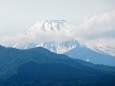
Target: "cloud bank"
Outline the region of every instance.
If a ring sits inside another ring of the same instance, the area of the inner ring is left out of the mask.
[[[98,44],[99,46],[99,44],[104,46],[106,45],[111,46],[115,48],[115,9],[114,11],[107,13],[104,14],[100,16],[95,16],[91,18],[87,19],[89,18],[85,18],[83,22],[78,27],[77,25],[77,29],[76,32],[77,36],[81,42],[90,45],[88,44],[93,45],[94,45]]]
[[[64,24],[65,26],[60,27],[60,29],[58,28],[51,30],[52,27],[46,26],[46,22],[45,24],[42,24],[38,22],[38,23],[34,25],[34,26],[30,28],[26,31],[17,35],[13,37],[6,36],[1,38],[0,43],[1,44],[4,46],[6,46],[16,44],[21,44],[36,43],[49,42],[53,41],[58,43],[63,42],[67,40],[68,40],[72,39],[75,31],[75,27],[72,26],[68,24],[66,26],[66,23]],[[54,25],[53,27],[55,27]],[[45,28],[47,29],[44,29]],[[72,29],[74,30],[71,30]]]
[[[77,27],[78,29],[77,30],[79,31],[76,31],[79,37],[86,37],[90,39],[99,38],[104,38],[108,37],[115,38],[115,33],[114,35],[115,31],[115,11],[112,12],[108,13],[107,13],[103,15],[99,16],[95,16],[91,18],[87,19],[89,18],[85,18],[82,24],[81,24]]]

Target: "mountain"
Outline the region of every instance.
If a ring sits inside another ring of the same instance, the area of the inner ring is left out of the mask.
[[[102,65],[96,65],[91,63],[76,59],[73,59],[65,55],[53,53],[46,49],[40,47],[38,48],[34,48],[25,50],[21,50],[12,48],[7,48],[0,46],[0,64],[1,62],[0,69],[0,85],[3,86],[7,86],[11,85],[16,86],[31,86],[29,85],[36,86],[40,85],[45,86],[52,86],[50,85],[57,86],[69,86],[67,85],[76,86],[92,86],[90,85],[99,86],[103,86],[101,85],[108,86],[114,86],[115,84],[115,67]]]
[[[53,52],[60,54],[62,54],[68,51],[81,45],[75,38],[77,38],[77,36],[76,31],[78,31],[77,33],[79,33],[79,29],[80,28],[78,28],[73,25],[69,23],[64,20],[42,20],[40,21],[33,26],[28,29],[22,33],[19,34],[14,37],[14,40],[9,43],[5,46],[10,47],[21,49],[28,49],[38,47],[42,47],[47,49]],[[86,43],[82,43],[82,45],[84,45],[93,50],[99,52],[103,52],[107,54],[111,55],[115,57],[115,48],[113,47],[111,47],[107,45],[97,44],[93,42],[91,45],[91,43],[87,44]]]
[[[18,40],[18,42],[12,43],[7,46],[10,47],[21,49],[28,49],[36,47],[43,47],[50,50],[51,51],[57,53],[63,53],[72,49],[78,46],[79,46],[79,45],[78,41],[73,39],[72,37],[74,36],[75,29],[76,27],[70,24],[64,20],[41,20],[32,27],[30,28],[26,31],[16,36],[16,40]]]
[[[72,49],[76,49],[77,48],[79,49],[79,47],[84,46],[84,48],[85,46],[85,51],[78,50],[77,49],[77,53],[78,53],[82,54],[82,55],[78,56],[80,60],[81,59],[84,60],[88,59],[92,62],[96,63],[97,64],[114,65],[115,62],[113,62],[114,61],[113,57],[115,57],[114,54],[115,53],[114,51],[115,49],[107,46],[104,47],[104,46],[101,47],[97,45],[96,46],[92,46],[92,44],[87,45],[83,44],[80,44],[80,42],[73,38],[76,37],[76,27],[71,24],[70,24],[64,20],[41,20],[33,26],[24,32],[20,34],[19,34],[15,37],[15,41],[10,41],[13,43],[8,43],[10,44],[6,47],[11,47],[19,49],[29,49],[37,47],[42,47],[47,49],[58,54],[63,54],[67,52],[71,52]],[[76,58],[76,52],[75,52],[72,54],[68,54],[66,55],[70,55],[74,58]],[[95,55],[93,56],[89,56],[90,52],[94,52],[95,50]],[[85,53],[86,52],[86,50],[88,50],[87,53],[89,54],[83,54],[81,53]],[[100,55],[100,53],[103,54],[107,54],[105,55]],[[90,48],[88,49],[86,49],[86,48]],[[93,58],[94,56],[95,58],[95,59]],[[107,60],[110,59],[112,59],[111,60]],[[112,56],[107,56],[110,55]],[[108,58],[103,58],[106,57]],[[112,61],[112,63],[110,62]]]
[[[97,64],[101,64],[115,66],[115,58],[112,56],[105,53],[95,51],[90,49],[85,46],[82,46],[75,48],[65,53],[64,54],[76,59],[81,59],[85,61]]]

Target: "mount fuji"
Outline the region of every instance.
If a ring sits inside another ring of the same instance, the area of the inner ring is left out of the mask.
[[[32,27],[30,28],[26,31],[22,33],[17,35],[16,37],[18,41],[18,42],[13,43],[7,46],[20,49],[27,49],[37,47],[43,47],[48,49],[53,52],[60,54],[61,54],[70,50],[80,45],[77,40],[76,40],[72,38],[75,34],[74,35],[75,29],[76,27],[71,24],[70,24],[64,20],[41,20]]]

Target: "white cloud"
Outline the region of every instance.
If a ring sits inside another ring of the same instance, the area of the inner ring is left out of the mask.
[[[49,31],[47,27],[47,31],[42,30],[41,28],[37,28],[36,30],[35,26],[36,28],[36,25],[32,27],[23,33],[21,33],[13,37],[5,36],[6,37],[1,37],[0,40],[0,44],[4,46],[12,45],[13,44],[18,44],[16,43],[20,44],[29,43],[34,43],[32,42],[36,43],[47,42],[52,41],[57,42],[61,42],[71,39],[73,37],[74,33],[73,32],[75,31],[70,31],[69,33],[66,26],[65,28],[63,27],[59,30],[52,30],[50,29]]]
[[[77,30],[79,31],[76,31],[78,35],[78,36],[83,37],[87,38],[86,37],[89,39],[101,38],[105,37],[103,38],[108,37],[115,37],[115,33],[114,35],[115,31],[115,11],[112,12],[108,13],[107,13],[103,15],[99,16],[95,16],[89,19],[88,18],[84,19],[83,23],[81,24],[77,27],[78,29]]]

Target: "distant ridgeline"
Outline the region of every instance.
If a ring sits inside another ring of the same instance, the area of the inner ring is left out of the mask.
[[[73,49],[72,48],[69,52],[68,50],[66,53],[63,54],[70,56],[71,58],[84,60],[85,61],[97,64],[102,64],[106,65],[115,66],[115,57],[107,54],[105,53],[95,51],[83,46],[78,46],[80,47],[77,47]]]

